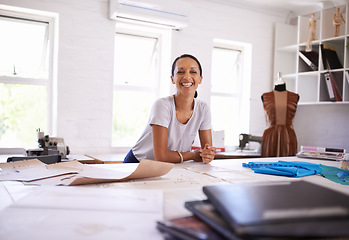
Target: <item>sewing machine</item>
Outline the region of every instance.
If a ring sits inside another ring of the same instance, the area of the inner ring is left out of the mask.
[[[262,141],[262,137],[260,136],[256,136],[249,134],[243,134],[243,133],[239,135],[239,147],[242,152],[245,149],[251,150],[251,146],[248,146],[248,148],[246,148],[247,143],[253,142],[257,142],[259,146],[257,147],[257,151],[260,151],[260,146]]]
[[[55,137],[49,137],[49,135],[44,135],[44,133],[42,132],[38,132],[38,138],[39,148],[37,149],[28,149],[27,152],[27,156],[32,156],[53,155],[61,155],[63,159],[64,158],[70,153],[69,147],[65,145],[64,140],[63,138]]]

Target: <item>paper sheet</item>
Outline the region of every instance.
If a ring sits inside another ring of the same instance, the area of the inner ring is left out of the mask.
[[[121,171],[97,168],[92,166],[79,163],[78,161],[62,162],[55,164],[51,164],[47,165],[34,158],[33,160],[27,160],[0,164],[0,168],[2,168],[0,176],[0,180],[14,180],[28,182],[39,185],[76,185],[98,183],[121,181],[144,178],[159,177],[166,174],[173,168],[174,164],[154,161],[152,160],[142,159],[134,171]]]
[[[9,180],[24,181],[30,181],[47,178],[57,176],[68,174],[74,174],[78,173],[79,169],[75,168],[54,168],[50,169],[45,166],[48,166],[37,159],[33,159],[29,160],[17,161],[5,163],[0,163],[0,168],[2,169],[0,172],[0,180],[3,181]]]
[[[88,165],[84,165],[83,171],[78,174],[71,179],[65,179],[62,181],[62,185],[73,185],[90,184],[99,183],[120,181],[124,181],[134,179],[146,178],[159,177],[166,174],[173,168],[174,164],[145,159],[142,159],[139,164],[135,171],[131,173],[129,172],[118,172],[118,174],[115,174],[115,171],[106,169],[101,170]]]
[[[17,202],[0,213],[0,240],[35,239],[40,240],[48,239],[52,240],[65,239],[85,240],[88,239],[139,239],[145,236],[150,239],[163,239],[161,235],[157,230],[155,225],[156,221],[163,219],[163,194],[161,190],[140,190],[118,189],[108,189],[92,187],[75,186],[71,187],[55,186],[49,187],[42,187]]]

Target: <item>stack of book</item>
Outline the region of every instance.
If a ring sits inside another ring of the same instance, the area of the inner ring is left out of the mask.
[[[291,182],[239,183],[208,186],[203,187],[203,191],[207,197],[206,201],[187,201],[184,206],[194,215],[169,220],[159,221],[156,227],[169,239],[184,239],[188,240],[201,239],[229,239],[233,240],[248,239],[284,239],[295,238],[299,239],[310,238],[340,238],[347,239],[349,235],[349,196],[339,192],[319,185],[304,181],[293,181]]]
[[[296,155],[297,157],[304,158],[311,158],[329,160],[343,160],[343,158],[345,154],[345,149],[331,148],[316,147],[308,146],[301,146],[301,150]]]

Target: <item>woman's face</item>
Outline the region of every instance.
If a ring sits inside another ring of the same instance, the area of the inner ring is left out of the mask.
[[[188,57],[177,60],[174,72],[174,76],[171,76],[172,83],[176,85],[177,91],[177,92],[186,94],[190,94],[194,95],[195,91],[198,87],[202,80],[202,76],[200,76],[200,71],[199,66],[196,61]]]

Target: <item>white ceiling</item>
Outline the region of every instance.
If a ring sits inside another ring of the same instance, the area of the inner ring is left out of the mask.
[[[327,8],[341,6],[346,4],[349,0],[334,0],[330,1],[322,0],[209,0],[211,1],[234,6],[239,7],[246,8],[257,11],[269,13],[281,16],[287,16],[292,15],[296,16],[310,13],[312,12],[321,10],[323,8]]]

